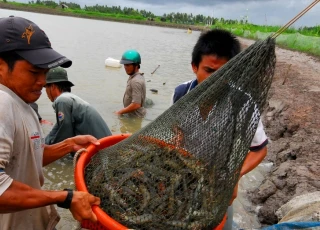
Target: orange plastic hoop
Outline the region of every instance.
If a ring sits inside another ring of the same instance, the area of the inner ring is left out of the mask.
[[[132,134],[117,134],[119,135],[114,135],[103,138],[99,140],[100,144],[98,147],[92,144],[87,148],[87,152],[83,152],[77,161],[74,173],[76,187],[78,191],[88,192],[85,181],[84,176],[84,170],[87,165],[90,161],[91,157],[95,154],[100,150],[113,145],[123,140]],[[113,230],[127,230],[129,229],[116,221],[104,212],[101,208],[97,206],[93,206],[92,209],[96,215],[99,223],[92,223],[88,221],[85,221],[82,223],[83,227],[90,227],[90,229]],[[161,146],[165,146],[173,148],[173,145],[168,146],[168,144],[163,141],[154,138],[148,137],[142,137],[147,139],[148,141],[156,143]],[[213,229],[215,230],[222,230],[226,220],[226,215],[218,226]],[[190,154],[185,151],[183,151],[183,154]]]
[[[109,147],[121,141],[130,136],[130,134],[120,134],[106,137],[99,140],[100,144],[98,147],[92,144],[87,148],[87,152],[84,152],[79,158],[76,165],[74,174],[76,187],[78,191],[88,192],[85,181],[84,176],[84,170],[93,155],[97,153],[101,149],[105,149],[103,148]],[[95,214],[96,214],[98,221],[97,225],[103,225],[106,230],[127,230],[128,228],[122,225],[113,219],[108,215],[98,206],[93,206],[92,209]],[[89,228],[92,229],[99,229],[97,228]],[[98,228],[101,229],[101,227]]]

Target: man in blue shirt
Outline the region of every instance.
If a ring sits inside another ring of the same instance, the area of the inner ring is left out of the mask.
[[[172,104],[176,102],[208,78],[212,74],[240,52],[240,44],[237,38],[229,32],[221,29],[215,29],[203,33],[199,38],[193,49],[191,65],[196,77],[197,78],[181,84],[175,88],[171,103]],[[260,120],[250,148],[240,173],[240,177],[253,169],[263,160],[267,153],[267,146],[268,140],[263,128],[263,124]],[[191,133],[184,140],[187,145],[200,145],[202,140],[192,137]],[[228,209],[227,222],[224,229],[231,229],[233,212],[231,205]],[[237,187],[236,185],[232,199],[230,203],[231,204],[237,193]],[[188,126],[188,130],[192,130],[192,128]],[[227,111],[231,113],[233,111]],[[194,143],[187,143],[192,142]]]

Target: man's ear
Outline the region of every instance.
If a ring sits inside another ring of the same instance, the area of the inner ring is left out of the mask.
[[[192,68],[194,73],[196,74],[198,70],[198,67],[193,63],[191,63]]]

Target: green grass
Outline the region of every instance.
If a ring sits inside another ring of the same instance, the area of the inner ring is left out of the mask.
[[[320,57],[320,38],[319,33],[319,27],[316,27],[311,30],[305,29],[296,29],[290,28],[285,31],[276,39],[276,43],[281,47],[303,52],[314,55]],[[230,31],[234,34],[238,36],[256,40],[261,40],[266,38],[270,35],[277,31],[281,26],[260,26],[248,24],[242,25],[230,25],[215,25],[211,28],[222,28]]]
[[[144,20],[146,19],[141,16],[128,15],[120,14],[115,14],[96,12],[88,11],[84,10],[74,9],[56,9],[63,12],[67,12],[75,14],[81,16],[81,15],[86,16],[91,16],[101,18],[114,18],[126,20],[126,19],[131,20]]]
[[[236,34],[239,35],[245,31],[249,31],[252,33],[260,32],[267,33],[275,32],[281,28],[281,26],[265,26],[250,24],[221,24],[219,23],[212,26],[214,28],[222,28],[230,30],[234,30],[238,32],[240,34]],[[313,36],[320,37],[320,26],[314,26],[316,27],[304,28],[297,28],[299,29],[294,28],[290,28],[290,27],[284,31],[284,34],[288,34],[299,33],[308,36]]]

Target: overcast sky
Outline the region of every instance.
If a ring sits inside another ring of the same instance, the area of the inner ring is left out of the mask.
[[[179,12],[197,14],[201,14],[218,18],[233,19],[241,19],[248,15],[249,22],[256,24],[262,25],[266,24],[271,25],[281,25],[285,24],[299,13],[315,0],[63,0],[67,2],[75,2],[79,4],[83,7],[85,5],[93,5],[97,4],[102,5],[128,7],[132,7],[139,10],[144,9],[152,12],[157,15],[163,15],[164,13]],[[295,27],[306,26],[313,26],[320,25],[320,2],[318,4],[294,24]],[[28,0],[21,0],[21,2],[28,2]]]

